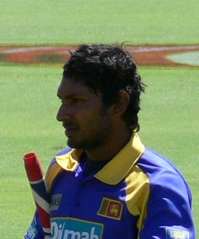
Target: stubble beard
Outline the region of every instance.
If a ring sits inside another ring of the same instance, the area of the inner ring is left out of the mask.
[[[100,124],[96,125],[97,129],[93,134],[89,135],[82,136],[82,140],[81,137],[81,135],[79,140],[75,140],[71,137],[68,137],[68,141],[67,143],[71,148],[82,149],[86,151],[91,150],[92,150],[98,147],[102,147],[107,141],[112,130],[112,125],[110,119],[109,119],[105,116],[103,116]]]
[[[102,129],[98,131],[93,135],[89,137],[89,136],[86,138],[81,139],[83,140],[76,141],[69,137],[67,142],[68,146],[70,146],[72,148],[87,150],[89,150],[94,149],[103,145],[106,141],[108,134],[108,133],[110,130],[110,128],[104,128],[102,131]]]

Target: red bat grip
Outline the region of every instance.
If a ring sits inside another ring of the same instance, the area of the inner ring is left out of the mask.
[[[24,155],[24,163],[28,179],[32,189],[34,199],[43,229],[45,235],[49,235],[50,233],[50,223],[49,208],[48,195],[43,177],[43,172],[40,161],[39,160],[35,154],[36,153],[29,153]]]
[[[29,181],[35,181],[39,180],[43,178],[43,171],[41,165],[41,164],[38,159],[35,153],[29,153],[24,155],[24,162],[26,171]]]

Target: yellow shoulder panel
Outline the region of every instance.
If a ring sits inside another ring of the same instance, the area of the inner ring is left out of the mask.
[[[127,207],[130,213],[135,216],[139,216],[139,218],[137,224],[138,229],[141,230],[145,216],[146,218],[147,203],[149,196],[150,191],[149,190],[149,179],[147,175],[136,165],[130,173],[126,178],[125,181],[127,186],[126,187],[126,201]]]
[[[54,180],[63,169],[55,162],[54,164],[50,165],[48,169],[46,174],[45,179],[47,190],[49,192],[52,186]]]
[[[50,165],[47,171],[45,179],[47,189],[49,192],[51,188],[54,180],[61,171],[65,170],[69,171],[73,171],[77,168],[78,164],[78,162],[82,153],[82,151],[80,150],[71,150],[65,154],[61,155],[55,157],[55,161],[54,164]]]

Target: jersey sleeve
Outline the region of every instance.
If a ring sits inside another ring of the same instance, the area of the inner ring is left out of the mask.
[[[32,222],[27,231],[24,237],[24,239],[44,239],[44,235],[41,224],[39,218],[38,214],[36,211],[35,214],[33,218]]]
[[[148,203],[147,210],[147,214],[142,228],[140,232],[139,239],[195,239],[194,223],[192,218],[191,193],[188,186],[182,179],[169,177],[165,179],[164,183],[160,180],[155,184],[151,186],[151,192]]]

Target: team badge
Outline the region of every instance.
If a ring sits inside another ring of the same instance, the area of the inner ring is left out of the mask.
[[[53,194],[51,198],[50,209],[51,211],[56,210],[58,209],[61,203],[62,195],[63,194],[54,194],[54,196]]]
[[[117,200],[109,199],[111,198],[105,198],[105,196],[102,200],[100,207],[100,208],[97,214],[104,217],[111,218],[116,220],[120,220],[121,218],[122,213],[123,209],[123,206],[121,202]]]

